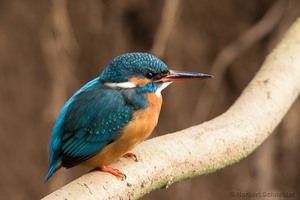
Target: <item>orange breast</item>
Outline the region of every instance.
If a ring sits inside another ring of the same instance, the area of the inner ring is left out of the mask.
[[[147,138],[151,133],[157,124],[159,115],[161,109],[162,101],[162,96],[158,97],[155,93],[147,93],[148,105],[147,109],[142,109],[135,112],[133,116],[133,120],[127,125],[123,128],[122,133],[118,139],[110,144],[106,146],[94,156],[82,164],[93,167],[98,167],[101,165],[107,165],[115,161],[121,157],[127,152],[133,148],[138,144]]]

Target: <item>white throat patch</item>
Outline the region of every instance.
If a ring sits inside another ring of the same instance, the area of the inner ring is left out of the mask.
[[[160,87],[156,90],[155,95],[156,93],[157,97],[160,97],[161,95],[161,91],[166,88],[166,87],[172,83],[173,82],[166,82],[162,83]]]

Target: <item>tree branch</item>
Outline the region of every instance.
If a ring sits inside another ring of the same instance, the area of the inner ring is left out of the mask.
[[[177,132],[148,140],[133,150],[139,157],[139,163],[123,158],[111,166],[119,169],[127,175],[126,181],[121,181],[109,174],[96,171],[87,174],[81,177],[44,198],[45,200],[54,199],[136,199],[155,189],[168,186],[174,182],[215,171],[238,161],[247,156],[263,142],[279,123],[300,92],[300,17],[292,26],[282,41],[268,57],[260,70],[235,103],[222,115],[208,122]]]

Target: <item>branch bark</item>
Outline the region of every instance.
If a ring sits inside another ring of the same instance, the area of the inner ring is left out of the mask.
[[[262,67],[237,100],[224,114],[208,122],[177,132],[148,140],[143,143],[133,150],[139,157],[139,162],[135,163],[131,160],[123,158],[111,166],[119,169],[127,175],[127,179],[123,182],[106,173],[95,171],[81,177],[49,195],[44,198],[45,200],[58,199],[136,199],[155,189],[168,186],[177,181],[213,172],[236,162],[247,156],[261,144],[272,132],[282,119],[299,94],[300,90],[300,17],[292,26],[281,42],[267,58]]]

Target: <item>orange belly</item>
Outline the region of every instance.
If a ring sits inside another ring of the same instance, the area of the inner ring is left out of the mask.
[[[134,112],[132,121],[122,129],[120,137],[113,142],[106,146],[102,149],[94,156],[83,163],[85,165],[92,167],[98,167],[102,165],[107,165],[114,162],[121,157],[127,152],[146,139],[150,135],[157,124],[160,111],[162,103],[162,96],[158,97],[155,93],[147,93],[146,95],[148,99],[148,105],[147,109],[142,109]]]

